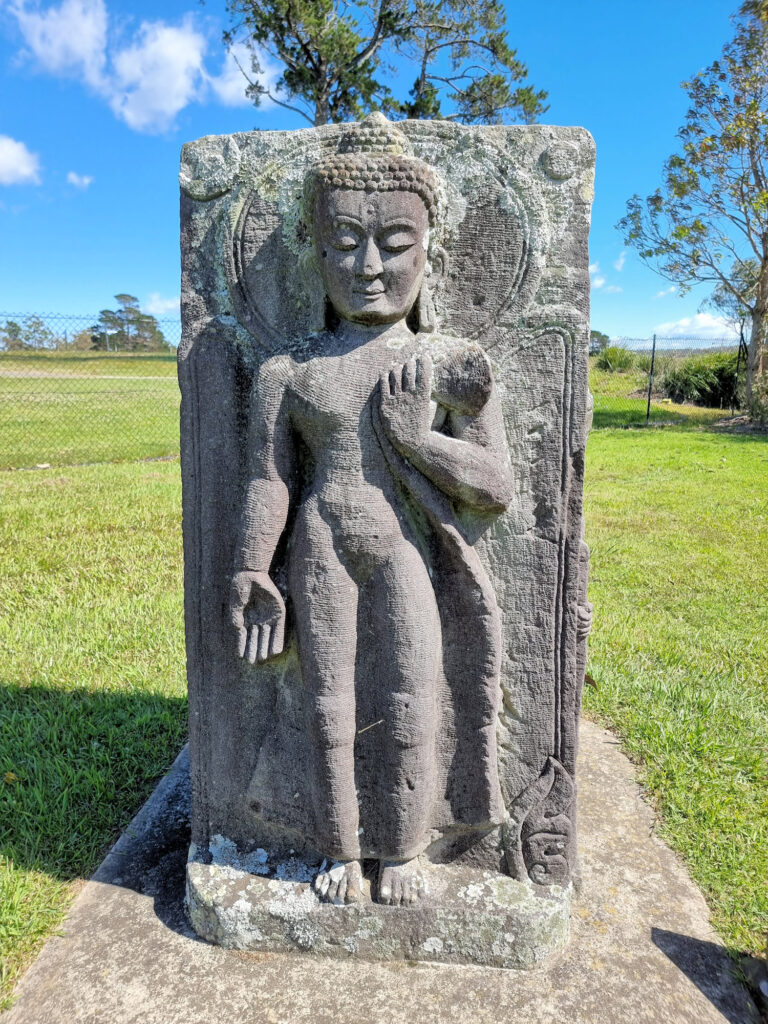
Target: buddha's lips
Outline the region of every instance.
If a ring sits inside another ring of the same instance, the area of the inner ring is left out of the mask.
[[[374,298],[385,294],[386,289],[382,288],[377,290],[369,290],[357,289],[355,293],[362,295],[367,298]]]

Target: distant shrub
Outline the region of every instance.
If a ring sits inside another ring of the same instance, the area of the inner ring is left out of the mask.
[[[665,369],[661,384],[663,392],[675,402],[693,404],[714,408],[724,408],[739,404],[738,397],[737,356],[735,352],[715,352],[693,356],[677,361]]]
[[[597,368],[605,371],[614,372],[626,371],[634,367],[634,353],[622,346],[616,345],[609,345],[600,352],[596,360],[596,364]]]

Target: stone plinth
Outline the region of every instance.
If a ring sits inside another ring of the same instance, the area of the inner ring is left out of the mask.
[[[434,866],[425,870],[426,894],[418,903],[405,907],[383,906],[371,901],[367,883],[360,902],[340,907],[321,902],[310,885],[318,867],[293,860],[278,867],[274,877],[259,876],[224,864],[188,863],[186,903],[191,922],[199,936],[226,948],[259,952],[309,952],[324,956],[347,958],[352,954],[369,961],[411,960],[508,968],[534,968],[565,947],[569,936],[570,891],[552,887],[542,893],[530,882],[519,882],[502,874],[464,867]]]

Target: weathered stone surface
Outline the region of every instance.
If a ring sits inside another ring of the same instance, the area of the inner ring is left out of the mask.
[[[530,881],[520,882],[497,872],[443,865],[425,870],[426,895],[418,902],[402,907],[382,906],[371,901],[365,885],[362,901],[341,907],[321,902],[310,884],[317,872],[317,866],[294,861],[278,866],[277,877],[264,878],[226,863],[201,864],[193,861],[188,865],[186,900],[192,924],[199,936],[230,949],[289,952],[301,951],[345,959],[353,954],[367,960],[412,960],[511,968],[534,968],[566,945],[569,933],[570,894],[552,886],[542,895]]]
[[[709,925],[706,904],[676,856],[658,839],[651,810],[641,798],[633,770],[614,737],[586,721],[581,728],[578,793],[583,884],[574,899],[573,936],[565,952],[535,971],[504,971],[480,967],[335,959],[294,954],[257,954],[228,950],[196,940],[184,917],[182,902],[189,835],[187,778],[182,762],[128,829],[93,881],[86,883],[62,929],[46,946],[19,985],[17,1004],[2,1017],[3,1024],[184,1024],[192,1021],[285,1024],[465,1024],[469,1018],[478,1024],[624,1024],[757,1024],[759,1017],[732,961]]]
[[[317,875],[318,896],[333,903],[369,900],[362,874],[376,864],[372,894],[381,904],[411,904],[442,865],[510,874],[522,884],[567,890],[575,865],[574,760],[589,618],[581,498],[587,419],[588,271],[587,236],[594,156],[592,141],[583,129],[462,127],[441,122],[388,123],[379,115],[361,124],[200,140],[184,148],[182,174],[183,340],[180,352],[187,628],[195,860],[210,861],[221,839],[247,858],[263,848],[275,864],[293,853],[307,863],[338,862]],[[411,948],[409,916],[399,915],[401,949]]]

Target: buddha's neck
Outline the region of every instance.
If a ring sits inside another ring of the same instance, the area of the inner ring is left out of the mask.
[[[349,349],[365,345],[371,342],[376,341],[384,345],[390,342],[402,342],[414,336],[404,320],[393,323],[366,325],[341,319],[334,330],[334,336],[341,347]]]

